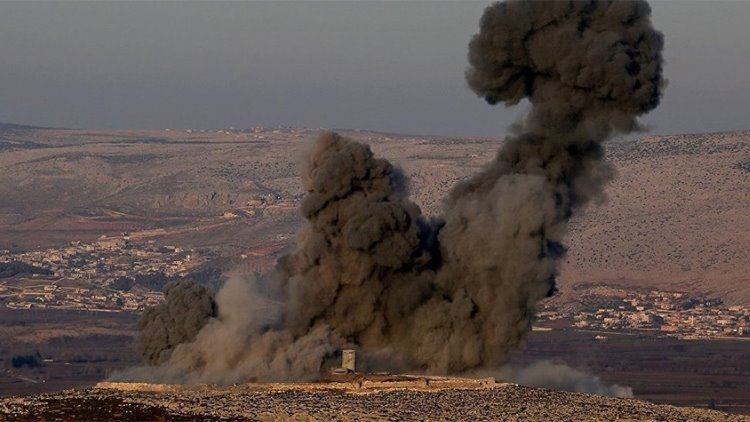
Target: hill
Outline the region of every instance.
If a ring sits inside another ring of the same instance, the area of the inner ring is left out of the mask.
[[[543,420],[547,421],[652,420],[732,421],[746,421],[748,417],[701,409],[659,405],[631,399],[621,399],[524,387],[512,384],[498,384],[483,388],[390,388],[370,389],[344,388],[318,384],[254,385],[250,384],[225,388],[205,387],[134,386],[126,389],[98,388],[32,396],[0,399],[0,415],[6,420],[197,420],[324,421],[373,420]]]
[[[636,287],[654,287],[712,295],[734,303],[750,303],[750,193],[750,131],[743,132],[653,137],[634,142],[608,145],[608,157],[618,173],[607,190],[608,201],[602,205],[589,207],[571,222],[568,258],[563,268],[564,281],[571,283],[608,283]]]

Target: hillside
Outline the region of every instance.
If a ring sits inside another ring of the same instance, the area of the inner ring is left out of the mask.
[[[241,253],[252,268],[267,269],[291,243],[301,222],[296,209],[302,194],[297,161],[318,131],[302,129],[262,129],[207,131],[104,132],[2,127],[0,135],[0,235],[0,248],[34,249],[76,240],[94,239],[102,234],[137,233],[164,243],[211,248],[236,262]],[[725,133],[648,137],[637,141],[609,143],[606,155],[618,174],[607,189],[608,201],[584,209],[571,221],[568,256],[560,276],[562,298],[575,298],[577,287],[601,282],[629,287],[655,287],[720,297],[729,303],[750,303],[750,152],[750,131]],[[494,156],[499,140],[407,136],[348,130],[345,134],[371,144],[376,153],[399,164],[411,181],[412,196],[428,215],[439,215],[441,199],[455,182],[470,175]]]
[[[563,270],[565,280],[571,282],[609,282],[631,286],[653,286],[682,291],[696,291],[725,298],[731,302],[750,303],[750,156],[750,132],[684,135],[642,139],[638,142],[609,145],[608,157],[617,169],[617,176],[607,190],[608,200],[605,204],[588,208],[571,223],[570,254]]]
[[[323,421],[374,420],[543,420],[547,421],[651,420],[742,421],[750,418],[709,410],[653,404],[641,401],[538,389],[509,384],[498,384],[485,388],[387,388],[367,390],[333,387],[318,384],[256,385],[249,384],[226,388],[210,387],[171,388],[167,386],[138,386],[126,389],[97,388],[84,390],[73,390],[43,395],[0,399],[0,417],[9,421],[34,419],[39,420],[197,420]]]

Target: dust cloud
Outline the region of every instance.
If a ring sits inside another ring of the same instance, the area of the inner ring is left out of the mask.
[[[507,380],[522,385],[557,390],[626,398],[633,398],[633,392],[631,387],[623,386],[617,384],[607,385],[600,377],[566,365],[543,360],[522,368],[508,368],[498,375],[498,379]]]

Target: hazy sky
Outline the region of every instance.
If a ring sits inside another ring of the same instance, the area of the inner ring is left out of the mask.
[[[487,2],[164,2],[1,2],[0,14],[0,121],[51,126],[90,128],[206,128],[265,126],[340,127],[427,134],[460,135],[503,135],[507,126],[523,113],[519,108],[490,107],[465,88],[466,45],[478,27],[478,20]],[[750,1],[652,1],[654,25],[665,34],[668,87],[660,108],[645,119],[657,134],[750,129]]]

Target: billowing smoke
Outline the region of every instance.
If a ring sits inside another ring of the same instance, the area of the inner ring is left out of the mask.
[[[658,105],[663,81],[661,77],[662,36],[650,26],[650,9],[645,1],[620,2],[610,1],[551,2],[510,0],[489,6],[481,19],[479,33],[471,40],[466,78],[470,88],[490,103],[515,104],[526,98],[532,110],[514,129],[515,135],[505,140],[497,155],[480,173],[456,186],[446,200],[442,219],[427,220],[408,198],[405,178],[391,163],[374,157],[369,148],[329,132],[322,134],[306,162],[303,181],[306,195],[300,210],[309,223],[301,234],[295,251],[279,260],[276,272],[258,280],[231,279],[217,297],[218,313],[191,341],[177,346],[166,363],[147,373],[159,380],[197,382],[314,378],[341,347],[357,347],[371,368],[406,369],[438,373],[458,373],[477,368],[496,368],[505,363],[508,351],[521,344],[533,321],[536,302],[554,293],[567,222],[575,210],[597,196],[612,173],[602,161],[602,143],[613,131],[626,132],[639,128],[635,118]]]
[[[137,322],[139,332],[137,340],[137,347],[147,364],[152,365],[162,364],[168,360],[176,346],[193,340],[211,317],[216,316],[216,305],[209,290],[201,285],[191,281],[181,281],[167,284],[164,290],[165,301],[159,305],[145,310]]]
[[[530,328],[536,302],[555,292],[555,277],[565,249],[562,243],[572,211],[599,195],[611,172],[602,161],[602,142],[614,131],[627,132],[638,128],[636,117],[656,107],[661,96],[662,35],[651,27],[649,5],[644,1],[509,1],[488,6],[480,20],[480,31],[470,41],[466,79],[470,88],[489,103],[512,105],[525,98],[531,103],[531,111],[515,128],[516,135],[506,140],[495,158],[483,171],[454,188],[446,202],[445,225],[439,236],[444,263],[438,279],[453,297],[463,297],[472,304],[471,317],[461,322],[467,326],[460,331],[453,351],[447,350],[451,370],[480,364],[491,365],[502,363],[508,349],[517,345]],[[467,356],[469,346],[473,353]]]
[[[165,366],[116,375],[119,379],[136,378],[175,382],[206,382],[227,383],[249,380],[304,379],[318,376],[327,359],[345,345],[356,346],[372,353],[373,363],[378,355],[386,355],[389,367],[402,360],[404,367],[418,367],[423,363],[409,353],[414,347],[409,325],[416,320],[415,314],[435,293],[433,266],[439,263],[433,255],[435,230],[421,215],[418,207],[406,198],[405,177],[388,162],[374,157],[369,147],[331,133],[323,133],[307,158],[303,181],[307,194],[300,208],[309,224],[299,236],[296,251],[280,259],[275,272],[259,279],[237,276],[231,278],[217,295],[218,317],[210,320],[193,341],[177,346]]]

